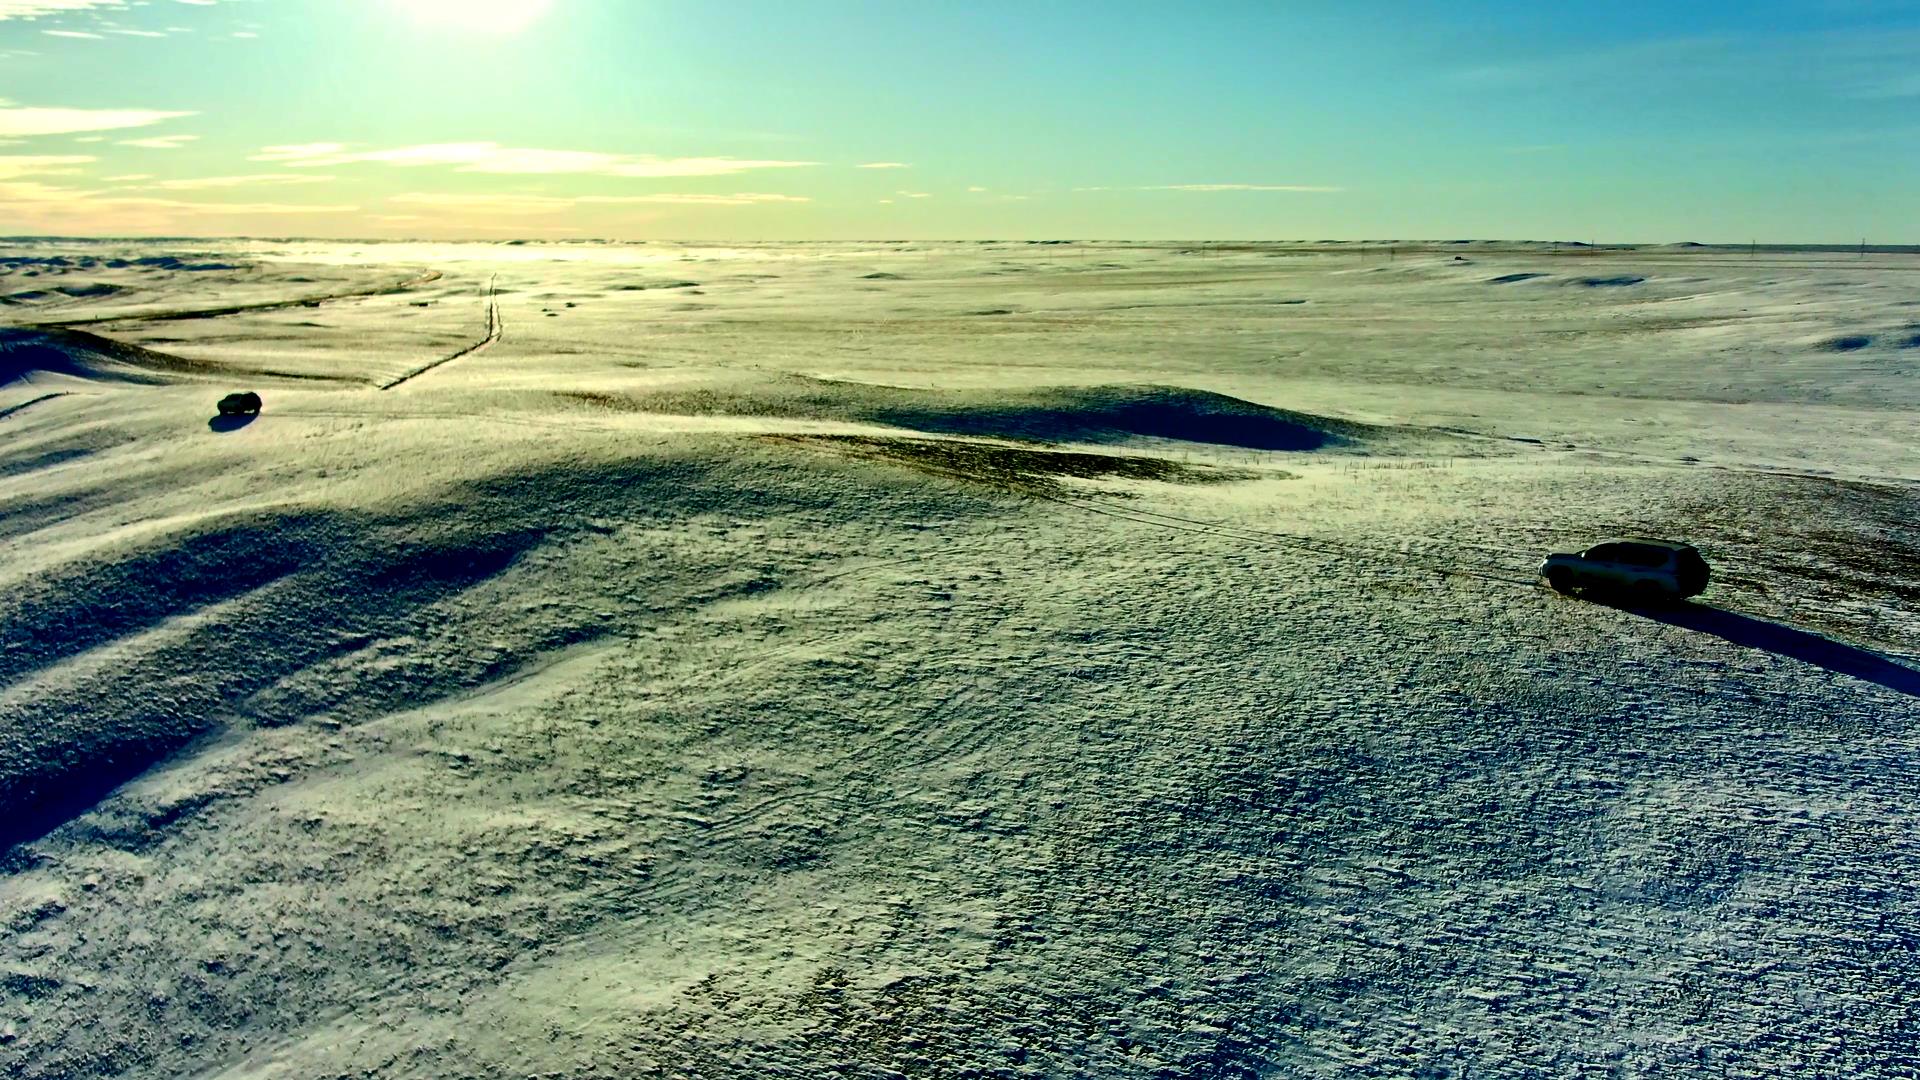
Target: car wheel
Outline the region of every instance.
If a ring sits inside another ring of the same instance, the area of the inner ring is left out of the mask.
[[[1546,580],[1549,586],[1559,593],[1570,593],[1576,585],[1572,573],[1563,567],[1554,567],[1546,572]]]

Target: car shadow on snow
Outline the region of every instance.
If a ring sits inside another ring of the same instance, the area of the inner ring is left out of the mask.
[[[1664,624],[1713,635],[1741,647],[1760,649],[1820,667],[1825,670],[1871,682],[1903,694],[1920,697],[1920,670],[1899,664],[1873,652],[1806,631],[1709,606],[1686,602],[1660,607],[1623,607],[1629,612]]]
[[[238,430],[256,421],[258,414],[225,414],[217,415],[209,419],[207,425],[210,430],[216,433],[226,433]]]

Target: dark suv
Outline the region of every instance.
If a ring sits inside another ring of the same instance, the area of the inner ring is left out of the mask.
[[[1672,541],[1638,538],[1605,541],[1578,554],[1551,554],[1540,571],[1550,586],[1563,594],[1584,588],[1647,601],[1667,601],[1698,595],[1706,589],[1711,571],[1701,554],[1690,544]]]

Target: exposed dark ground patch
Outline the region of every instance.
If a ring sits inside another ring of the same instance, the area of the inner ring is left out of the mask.
[[[1016,491],[1057,495],[1067,492],[1054,478],[1151,480],[1166,483],[1205,484],[1247,479],[1255,474],[1243,471],[1181,464],[1163,458],[1036,449],[956,440],[822,435],[818,436],[768,435],[769,440],[826,448],[857,456],[895,461],[923,471]]]
[[[764,387],[724,387],[630,395],[568,392],[561,396],[600,408],[682,415],[768,416],[873,423],[936,434],[1057,443],[1118,444],[1145,439],[1178,441],[1272,451],[1307,452],[1410,438],[1445,439],[1436,432],[1382,427],[1267,406],[1216,393],[1170,386],[1067,387],[987,394],[970,391],[925,390],[790,377]]]

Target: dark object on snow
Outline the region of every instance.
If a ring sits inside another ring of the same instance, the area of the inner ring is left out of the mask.
[[[1694,546],[1676,541],[1630,538],[1605,542],[1578,554],[1551,554],[1542,566],[1542,575],[1555,590],[1564,593],[1583,588],[1624,597],[1640,603],[1661,603],[1697,595],[1706,589],[1711,569]]]
[[[232,393],[222,398],[217,405],[219,414],[223,416],[248,415],[258,414],[262,408],[262,400],[257,393],[249,391]]]

